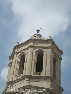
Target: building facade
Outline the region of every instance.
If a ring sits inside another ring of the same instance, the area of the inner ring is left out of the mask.
[[[60,51],[60,49],[55,43],[51,37],[49,37],[46,39],[43,38],[42,35],[37,32],[36,34],[32,35],[32,37],[24,42],[25,43],[16,43],[18,44],[14,46],[13,51],[11,55],[12,56],[9,56],[8,73],[7,81],[6,83],[6,87],[3,93],[4,94],[62,94],[63,88],[61,86],[61,60],[62,60],[61,56],[63,53],[61,49]]]

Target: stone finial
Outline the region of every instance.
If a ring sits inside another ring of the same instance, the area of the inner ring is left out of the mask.
[[[21,43],[17,42],[16,45],[19,45]]]
[[[40,29],[38,29],[36,30],[37,34],[40,32]]]
[[[37,29],[36,31],[37,33],[31,36],[33,37],[30,38],[35,39],[41,39],[42,37],[42,35],[40,33],[39,35],[40,29]]]
[[[48,36],[48,39],[52,39],[52,37],[50,36]]]

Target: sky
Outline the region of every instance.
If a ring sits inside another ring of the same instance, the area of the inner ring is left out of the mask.
[[[40,32],[43,36],[44,38],[48,38],[48,36],[52,36],[57,45],[62,49],[64,53],[62,57],[62,86],[64,89],[64,90],[63,94],[71,94],[71,72],[70,68],[71,64],[71,42],[70,44],[71,38],[71,0],[0,0],[0,91],[2,92],[5,87],[6,79],[8,71],[8,66],[9,60],[8,58],[11,53],[14,46],[15,44],[16,46],[16,42],[23,42],[29,38],[32,34],[36,33],[36,29],[41,28],[41,32]]]

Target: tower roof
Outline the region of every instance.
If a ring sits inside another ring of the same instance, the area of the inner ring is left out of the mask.
[[[14,52],[16,48],[18,49],[24,46],[27,47],[28,48],[29,47],[33,47],[35,44],[36,46],[37,47],[39,46],[37,45],[36,44],[37,43],[38,44],[39,42],[39,45],[42,44],[44,44],[46,49],[47,47],[48,49],[47,44],[52,44],[49,46],[53,45],[53,47],[55,47],[62,55],[63,53],[63,51],[58,47],[50,35],[47,39],[46,39],[42,37],[43,36],[39,33],[40,31],[41,30],[36,30],[37,33],[33,35],[27,40],[21,43],[17,42],[18,43],[14,46],[13,51]],[[27,46],[25,46],[25,45],[26,45]],[[42,48],[42,45],[41,46]],[[13,55],[13,54],[12,53],[12,55]],[[26,49],[26,48],[25,48],[25,49]]]

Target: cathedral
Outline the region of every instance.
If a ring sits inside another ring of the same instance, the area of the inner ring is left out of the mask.
[[[11,56],[9,56],[8,73],[6,84],[6,86],[2,94],[62,94],[63,90],[63,88],[61,86],[61,61],[62,59],[61,55],[63,54],[63,51],[57,46],[52,38],[52,37],[49,36],[47,39],[43,38],[41,34],[40,35],[39,30],[37,30],[36,34],[32,35],[29,39],[22,43],[19,43],[19,42],[15,45],[11,54]]]

